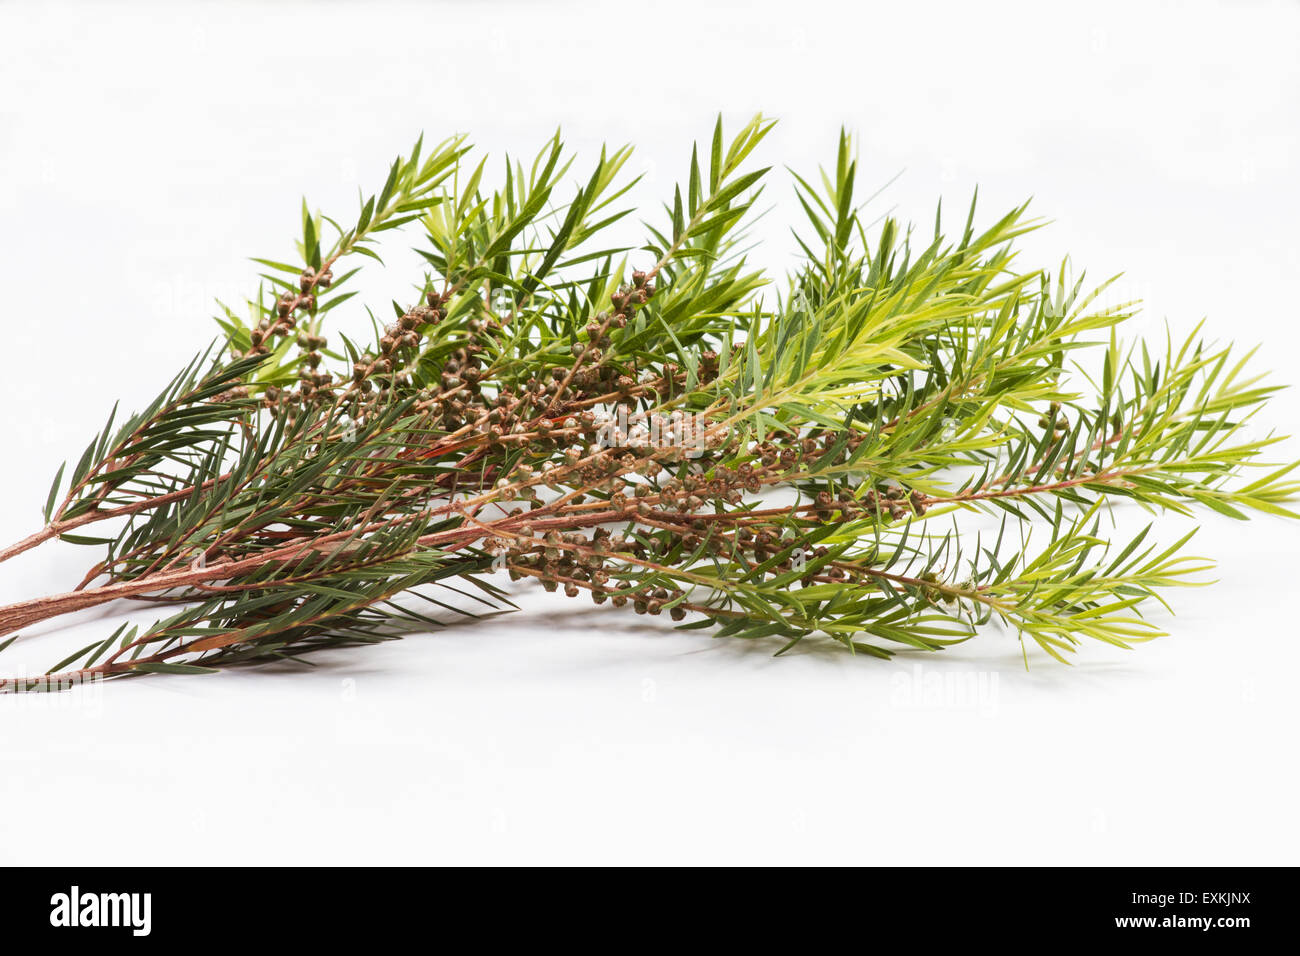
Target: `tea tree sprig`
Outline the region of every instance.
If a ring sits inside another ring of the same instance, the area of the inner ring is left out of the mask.
[[[271,262],[249,326],[223,319],[235,360],[186,374],[119,453],[93,445],[87,467],[111,487],[85,514],[114,522],[99,560],[75,590],[0,608],[0,634],[120,598],[178,607],[169,618],[112,634],[59,664],[46,682],[216,669],[437,627],[438,615],[509,609],[503,576],[743,639],[772,639],[780,652],[816,635],[872,657],[936,650],[999,627],[1059,661],[1088,638],[1124,648],[1161,633],[1147,615],[1169,589],[1198,581],[1208,564],[1185,553],[1187,537],[1161,548],[1146,531],[1123,543],[1101,534],[1103,510],[1131,499],[1151,510],[1289,513],[1292,465],[1263,466],[1259,456],[1278,439],[1245,431],[1272,392],[1228,350],[1193,337],[1154,360],[1145,345],[1122,350],[1117,329],[1134,313],[1131,305],[1098,307],[1101,286],[1017,265],[1016,240],[1039,225],[1020,207],[980,229],[973,202],[958,239],[946,239],[939,215],[928,238],[887,216],[872,225],[856,196],[857,160],[843,135],[832,172],[794,182],[812,231],[799,235],[800,257],[781,284],[746,265],[745,227],[768,170],[747,165],[771,124],[758,117],[727,140],[719,123],[641,248],[624,248],[602,237],[627,215],[629,149],[604,150],[590,171],[566,188],[574,163],[557,134],[528,163],[508,159],[498,187],[488,189],[489,161],[466,164],[463,140],[394,164],[388,184],[327,250],[318,239],[327,219],[305,216],[300,266]],[[319,321],[343,300],[330,267],[358,250],[378,261],[376,222],[419,229],[424,270],[390,323],[326,349]],[[995,541],[969,540],[963,511],[1000,511],[1005,522]]]

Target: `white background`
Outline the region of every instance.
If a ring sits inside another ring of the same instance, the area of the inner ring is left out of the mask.
[[[1114,297],[1146,299],[1145,331],[1186,331],[1204,315],[1218,337],[1264,346],[1260,363],[1295,385],[1300,203],[1300,8],[1290,3],[1004,4],[697,3],[0,5],[0,397],[0,531],[7,542],[33,530],[57,463],[80,450],[115,398],[137,407],[212,334],[212,297],[236,300],[256,283],[247,256],[289,257],[302,193],[327,212],[350,213],[358,185],[376,189],[391,157],[423,130],[432,138],[463,130],[490,153],[533,151],[557,124],[585,156],[601,142],[635,141],[646,207],[663,198],[719,109],[733,126],[760,108],[782,120],[760,152],[774,170],[763,262],[781,265],[793,216],[784,164],[806,171],[831,160],[840,123],[858,133],[866,185],[900,175],[879,204],[929,225],[941,193],[955,220],[977,183],[989,218],[1027,197],[1056,224],[1026,240],[1026,263],[1054,267],[1067,252],[1095,278],[1126,271]],[[1296,526],[1268,518],[1245,524],[1207,518],[1195,550],[1219,559],[1216,587],[1178,593],[1170,637],[1128,653],[1089,645],[1069,668],[1036,657],[1026,672],[1014,636],[997,632],[939,656],[901,656],[892,664],[812,648],[773,660],[771,650],[649,628],[642,617],[539,595],[515,617],[318,658],[320,666],[114,683],[81,697],[0,697],[0,863],[692,862],[1296,864]],[[89,553],[57,544],[0,567],[0,599],[65,589],[78,580]],[[5,671],[48,665],[111,625],[92,619],[70,634],[37,629],[4,654]],[[1293,430],[1298,397],[1286,391],[1261,413],[1261,429]],[[376,305],[402,289],[379,286]]]

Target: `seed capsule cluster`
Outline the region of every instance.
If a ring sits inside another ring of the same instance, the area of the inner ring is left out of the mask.
[[[353,365],[351,371],[351,382],[348,387],[354,398],[377,390],[381,399],[398,390],[411,386],[411,367],[418,358],[421,342],[430,329],[436,326],[445,318],[447,297],[430,291],[427,295],[427,306],[415,306],[385,328],[375,349],[363,353]]]
[[[299,280],[299,293],[285,292],[276,302],[274,316],[263,317],[256,328],[249,332],[250,348],[242,355],[265,355],[271,350],[273,341],[286,335],[295,329],[302,311],[312,315],[317,307],[315,288],[328,289],[333,281],[333,272],[327,267],[318,272],[309,268],[303,271]]]

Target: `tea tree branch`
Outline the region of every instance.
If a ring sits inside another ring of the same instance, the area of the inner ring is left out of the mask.
[[[938,216],[928,238],[888,217],[871,226],[854,194],[859,172],[850,139],[842,135],[832,170],[793,181],[807,223],[791,273],[779,280],[747,265],[745,229],[770,170],[750,165],[771,124],[759,116],[727,139],[720,123],[686,167],[685,179],[634,249],[604,238],[630,211],[629,149],[604,150],[586,174],[566,186],[575,164],[557,133],[529,162],[507,159],[498,184],[461,137],[399,159],[349,227],[304,209],[296,262],[261,259],[263,285],[241,318],[223,307],[220,345],[183,370],[143,413],[105,427],[48,497],[45,528],[0,552],[0,561],[58,536],[102,549],[75,590],[0,607],[0,635],[123,598],[175,610],[152,624],[124,626],[37,678],[8,678],[1,691],[162,672],[199,673],[438,628],[445,617],[511,610],[507,577],[737,639],[768,640],[782,653],[813,637],[874,658],[928,651],[999,630],[1059,661],[1088,639],[1124,648],[1162,633],[1146,614],[1173,588],[1198,582],[1210,565],[1186,553],[1189,536],[1161,548],[1149,527],[1125,542],[1101,534],[1103,511],[1129,500],[1152,512],[1291,515],[1295,464],[1262,460],[1279,438],[1250,432],[1273,392],[1234,350],[1206,342],[1200,327],[1180,343],[1120,345],[1133,305],[1098,306],[1106,286],[1018,264],[1016,240],[1039,225],[1020,206],[980,229],[974,202],[953,239]],[[350,258],[381,269],[384,243],[412,234],[424,266],[386,324],[352,300]],[[1001,513],[995,541],[965,531],[964,511]]]

